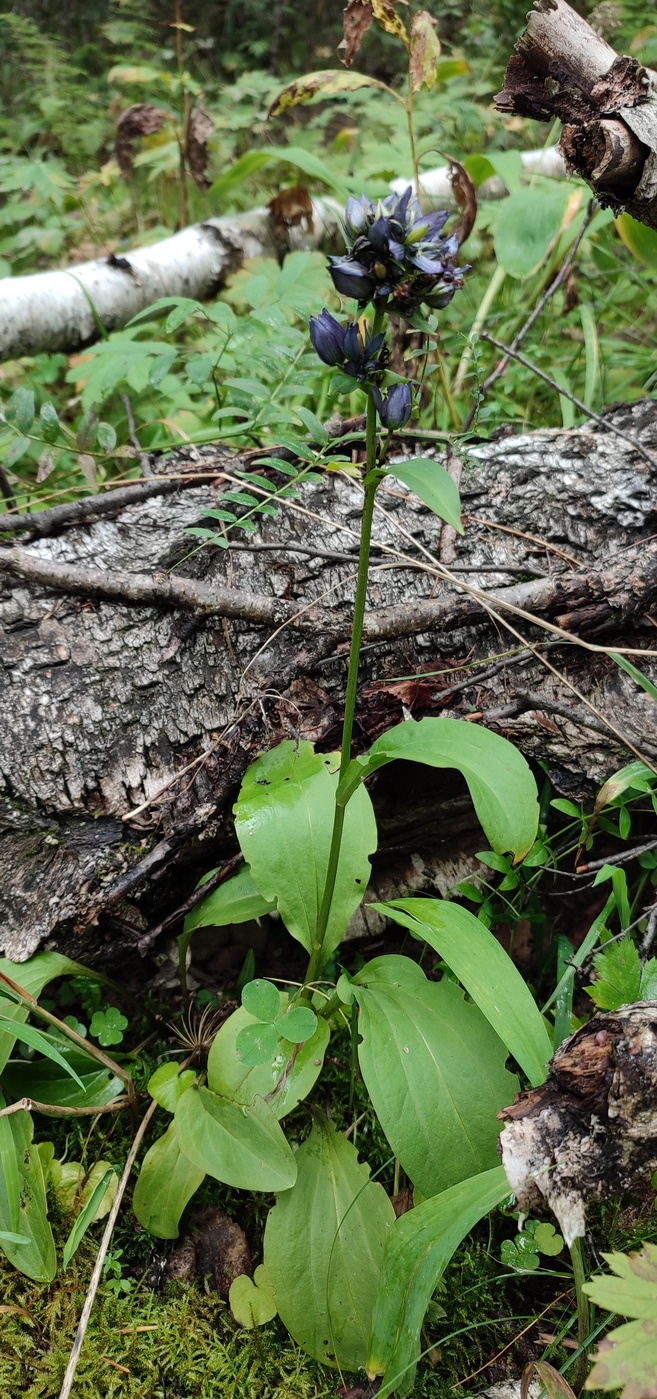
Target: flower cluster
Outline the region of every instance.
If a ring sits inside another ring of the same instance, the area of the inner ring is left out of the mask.
[[[372,337],[364,319],[349,323],[345,328],[334,318],[328,310],[324,309],[319,316],[312,317],[310,321],[310,337],[316,352],[323,362],[339,369],[360,382],[372,382],[382,374],[389,356],[385,343],[385,334],[381,332]]]
[[[338,293],[356,299],[361,307],[372,301],[381,303],[391,298],[395,309],[408,316],[422,303],[438,309],[447,305],[463,283],[463,270],[454,264],[459,245],[456,238],[440,236],[450,213],[443,211],[424,215],[410,185],[400,199],[393,195],[375,205],[367,196],[348,199],[345,222],[348,245],[348,254],[329,258],[330,273]]]

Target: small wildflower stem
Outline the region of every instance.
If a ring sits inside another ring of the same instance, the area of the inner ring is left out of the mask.
[[[575,1239],[570,1249],[570,1253],[574,1276],[578,1323],[577,1331],[579,1346],[584,1348],[578,1359],[575,1374],[574,1386],[577,1390],[582,1386],[586,1377],[587,1365],[586,1345],[589,1337],[590,1319],[588,1298],[583,1290],[586,1276],[582,1237]]]
[[[376,472],[377,452],[376,407],[370,390],[368,394],[366,431],[367,453],[367,464],[364,505],[361,526],[359,562],[343,725],[339,781],[343,778],[351,758],[351,749],[357,692],[359,661],[366,604],[371,538],[375,496],[379,478]],[[346,808],[336,803],[326,879],[305,982],[314,981],[321,971],[323,959],[323,945],[329,919],[336,882]],[[379,332],[384,312],[378,308],[374,315],[373,336]]]
[[[419,164],[415,139],[414,120],[413,95],[410,70],[409,75],[408,96],[405,103],[408,126],[414,177],[418,201],[422,204],[422,195],[420,187]]]

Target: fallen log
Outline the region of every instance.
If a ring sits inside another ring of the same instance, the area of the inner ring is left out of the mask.
[[[8,719],[0,731],[0,944],[7,955],[21,960],[41,945],[65,946],[70,955],[118,961],[151,948],[161,928],[173,929],[201,874],[236,855],[230,808],[244,770],[256,753],[286,737],[310,738],[326,750],[338,745],[353,597],[361,487],[359,481],[330,473],[248,537],[237,535],[229,550],[201,547],[184,532],[215,506],[240,458],[209,445],[191,463],[184,453],[152,461],[147,494],[136,484],[98,499],[98,514],[51,518],[46,534],[31,516],[0,547],[0,702]],[[657,581],[654,505],[657,482],[657,404],[646,400],[616,409],[600,423],[469,444],[448,468],[460,472],[466,533],[457,538],[395,480],[380,488],[356,730],[359,749],[404,715],[447,714],[494,726],[547,771],[556,795],[590,799],[598,784],[636,752],[657,764],[654,702],[606,653],[628,647],[643,671],[654,676]],[[482,837],[460,778],[393,765],[372,786],[383,841],[373,875],[372,898],[405,887],[447,890],[473,870]],[[378,930],[374,912],[361,917],[361,930]],[[180,489],[170,490],[172,473],[180,472]]]
[[[603,206],[627,211],[636,219],[657,230],[657,74],[631,57],[621,56],[564,0],[535,0],[525,31],[516,44],[517,54],[509,60],[502,92],[495,99],[498,110],[551,123],[556,116],[564,125],[558,148],[569,171],[582,176]]]

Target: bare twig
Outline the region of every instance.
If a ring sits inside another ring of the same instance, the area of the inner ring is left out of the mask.
[[[0,1117],[8,1116],[21,1111],[35,1111],[47,1116],[57,1117],[94,1116],[107,1112],[116,1113],[129,1104],[127,1095],[119,1095],[106,1104],[99,1106],[63,1106],[43,1103],[28,1097],[22,1098],[6,1107],[0,1109]]]
[[[205,898],[221,885],[244,862],[244,857],[240,851],[209,879],[193,891],[184,902],[157,925],[148,930],[139,940],[137,946],[139,952],[143,955],[147,952],[162,932],[185,916]]]
[[[631,446],[648,464],[657,470],[657,458],[637,439],[616,426],[611,418],[606,418],[596,413],[580,399],[522,354],[510,347],[505,345],[487,332],[482,332],[481,337],[509,356],[517,360],[530,371],[571,402],[590,419],[594,421],[606,431],[611,433]]]
[[[171,478],[159,478],[147,481],[138,481],[44,510],[20,514],[8,512],[0,516],[0,534],[28,531],[39,538],[53,534],[65,525],[72,524],[94,517],[106,515],[151,498],[172,494],[182,489],[197,486],[218,475],[218,467],[204,471],[177,475]]]
[[[507,353],[500,359],[495,367],[480,386],[478,403],[474,405],[464,423],[463,432],[467,431],[475,418],[480,403],[490,389],[505,372],[511,356],[519,347],[549,302],[567,279],[576,258],[583,239],[598,209],[597,201],[591,200],[582,226],[558,273],[547,287],[525,322],[515,336]]]
[[[122,1201],[139,1148],[158,1105],[153,1099],[135,1135],[108,1219],[98,1253],[68,1364],[58,1399],[69,1399],[81,1351],[96,1295],[101,1279],[106,1257]]]
[[[577,869],[577,874],[586,874],[600,869],[607,865],[620,865],[628,863],[642,855],[657,848],[657,839],[625,850],[616,854],[600,859],[579,865]]]

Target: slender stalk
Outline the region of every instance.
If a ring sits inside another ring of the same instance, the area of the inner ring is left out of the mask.
[[[582,1238],[577,1238],[570,1248],[570,1253],[574,1277],[578,1319],[577,1332],[579,1346],[584,1348],[577,1361],[574,1380],[574,1387],[579,1390],[585,1382],[587,1368],[587,1359],[586,1348],[589,1337],[590,1322],[589,1305],[588,1299],[583,1289],[586,1278],[585,1264]]]
[[[418,158],[415,139],[413,103],[413,95],[410,74],[409,72],[409,77],[408,96],[405,103],[407,115],[408,127],[414,178],[417,196],[421,206],[422,194],[420,187],[420,175]]]
[[[339,781],[343,778],[351,759],[351,749],[358,680],[359,661],[366,604],[371,538],[375,496],[379,478],[376,472],[377,459],[376,409],[371,392],[368,396],[366,433],[367,449],[367,469],[365,481],[365,496],[361,527],[359,561],[343,725]],[[328,924],[335,887],[345,818],[345,807],[336,803],[325,884],[305,982],[313,982],[321,972],[323,943]],[[373,334],[378,333],[383,313],[377,309],[374,317]]]

